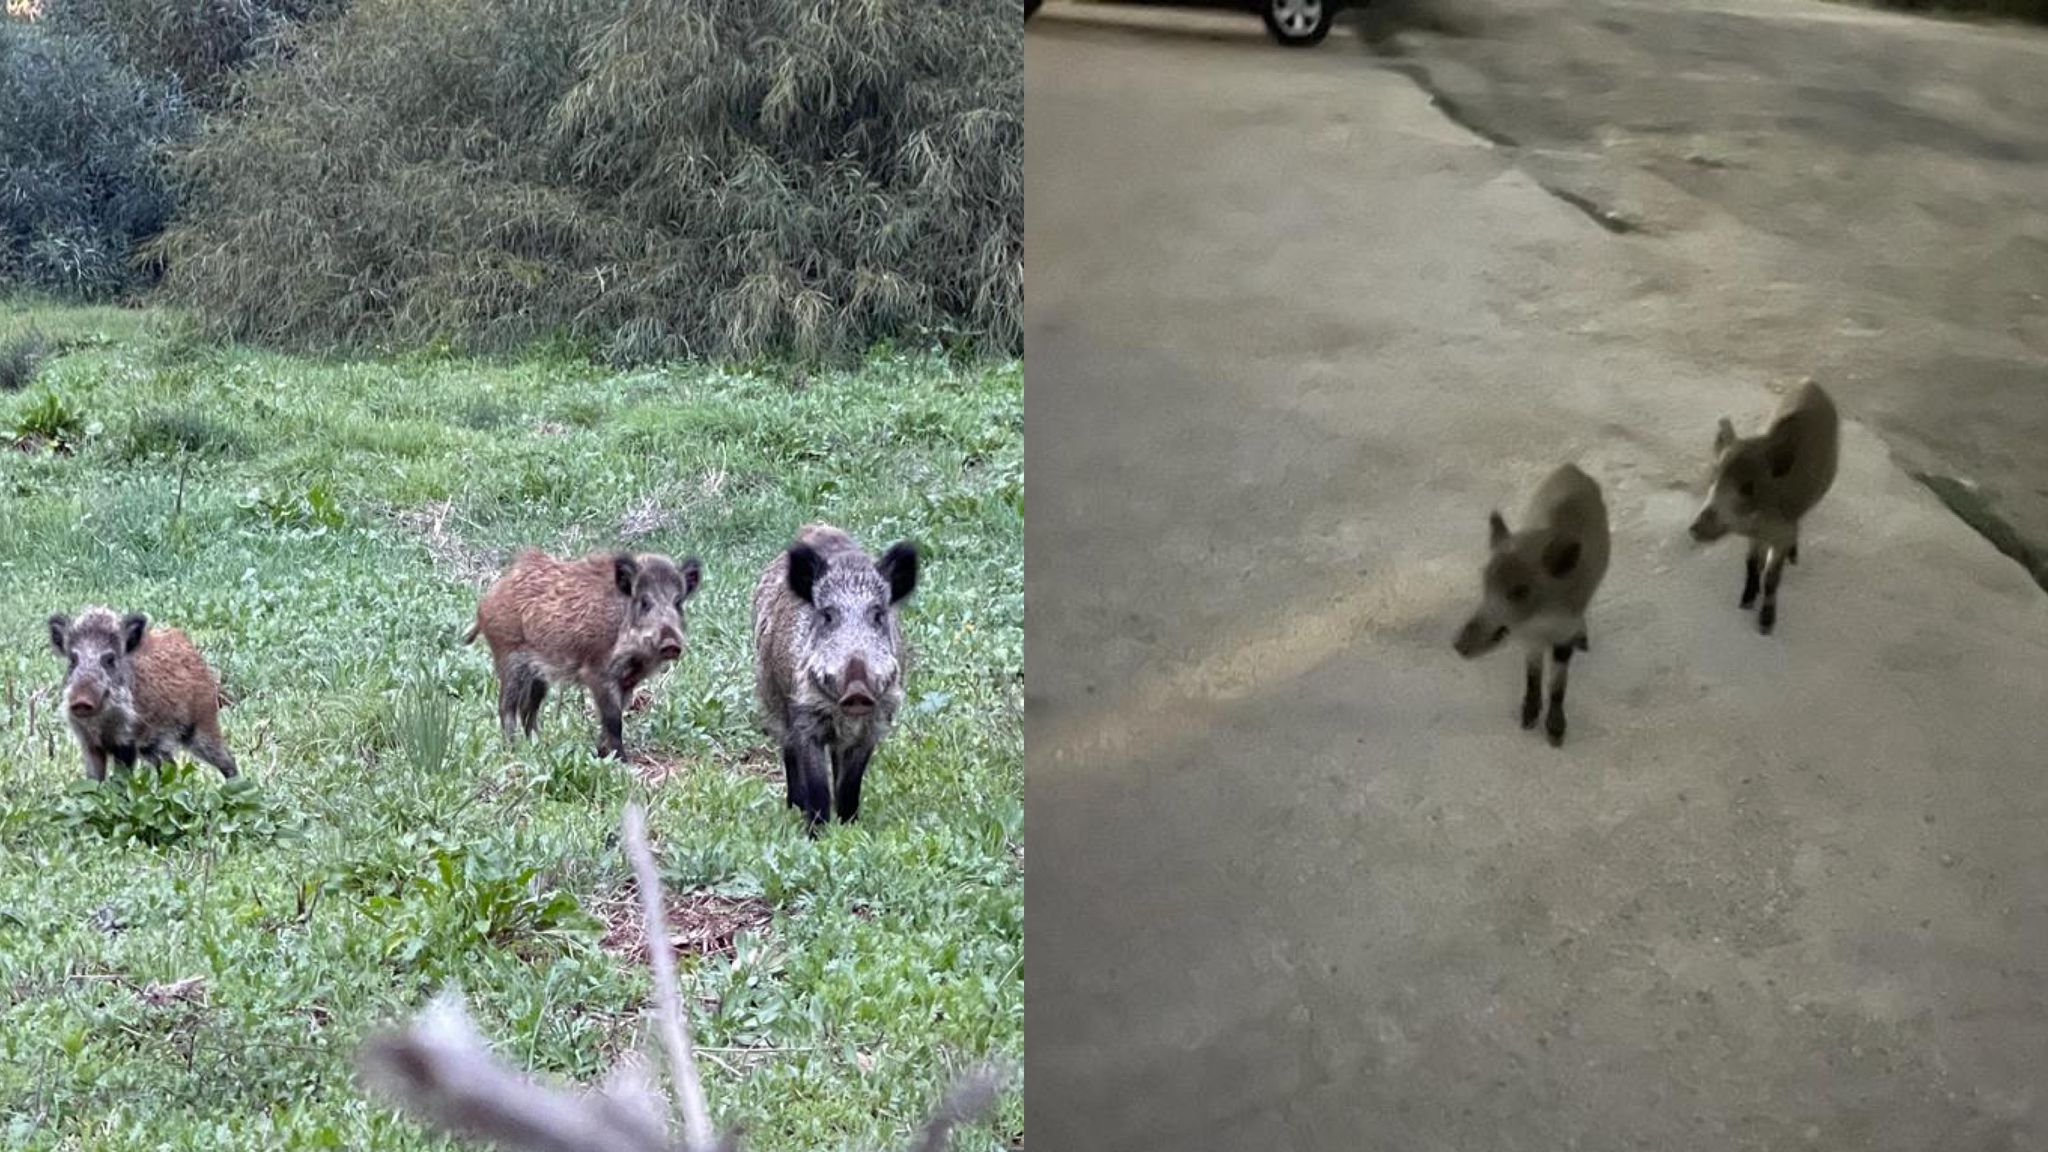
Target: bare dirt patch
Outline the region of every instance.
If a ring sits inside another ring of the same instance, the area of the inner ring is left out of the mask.
[[[682,774],[689,770],[688,762],[655,750],[641,749],[627,753],[626,762],[640,779],[650,785],[660,785],[672,777]]]
[[[436,501],[417,508],[395,510],[390,514],[398,524],[421,540],[437,567],[466,583],[480,587],[486,584],[502,567],[506,558],[500,550],[475,547],[451,528],[451,520],[457,520],[451,501]]]
[[[704,891],[669,896],[665,906],[671,946],[681,955],[730,955],[739,933],[766,929],[773,921],[772,908],[765,899],[753,896],[732,896]],[[646,958],[647,938],[637,892],[629,882],[613,895],[595,903],[592,910],[608,926],[599,946],[614,955]]]

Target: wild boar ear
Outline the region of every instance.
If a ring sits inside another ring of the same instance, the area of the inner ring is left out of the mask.
[[[639,563],[632,555],[622,552],[613,554],[615,582],[619,592],[629,597],[633,594],[634,584],[639,572]]]
[[[696,556],[686,556],[678,566],[684,585],[684,599],[690,597],[699,587],[702,577],[702,564]]]
[[[1580,542],[1575,539],[1553,539],[1543,550],[1542,561],[1545,569],[1552,578],[1564,578],[1576,568],[1580,560],[1582,549]]]
[[[1781,478],[1789,474],[1797,460],[1797,441],[1793,428],[1782,426],[1773,429],[1765,448],[1765,461],[1770,474],[1775,478]]]
[[[125,616],[121,622],[123,640],[125,651],[132,653],[138,648],[142,641],[148,625],[147,617],[139,613],[132,613]]]
[[[1737,439],[1736,434],[1731,421],[1725,416],[1718,421],[1714,445],[1714,452],[1717,456],[1725,452]]]
[[[1510,535],[1508,527],[1501,514],[1496,510],[1489,513],[1489,546],[1496,549],[1506,542]]]
[[[920,557],[916,545],[909,541],[901,541],[891,547],[877,564],[877,570],[889,585],[891,592],[891,604],[898,603],[910,596],[914,591],[918,583]]]
[[[787,582],[789,590],[801,600],[808,604],[813,603],[814,584],[827,572],[827,562],[814,548],[804,543],[798,543],[789,548]]]
[[[54,651],[59,655],[66,654],[66,644],[71,623],[70,618],[63,614],[52,614],[47,621],[49,641]]]

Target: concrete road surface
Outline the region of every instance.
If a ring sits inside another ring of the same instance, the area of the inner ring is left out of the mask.
[[[2002,530],[2048,585],[2048,28],[1964,24],[1804,0],[1375,0],[1357,19],[1379,53],[1390,53],[1539,181],[1639,230],[1623,242],[1637,286],[1614,306],[1633,315],[1662,314],[1671,352],[1706,366],[1737,364],[1762,373],[1815,373],[1833,382],[1911,468],[1977,485],[1964,510]],[[1363,55],[1356,36],[1326,46]]]
[[[1028,790],[1032,837],[1028,1119],[1035,1148],[1069,1150],[2041,1149],[2048,1138],[2048,595],[1897,467],[1852,398],[1837,490],[1810,521],[1770,639],[1739,609],[1740,545],[1699,550],[1684,538],[1718,416],[1755,428],[1791,379],[1673,352],[1686,301],[1645,310],[1643,270],[1621,242],[1443,115],[1410,80],[1347,51],[1284,52],[1247,21],[1241,35],[1190,37],[1095,28],[1048,8],[1027,33],[1030,423]],[[1572,677],[1564,748],[1518,729],[1519,658],[1460,662],[1449,641],[1475,593],[1489,507],[1515,514],[1533,483],[1568,458],[1602,479],[1615,526],[1615,557]]]

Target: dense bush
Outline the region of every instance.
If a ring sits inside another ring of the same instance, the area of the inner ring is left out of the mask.
[[[567,336],[623,360],[675,355],[833,354],[904,336],[963,338],[1000,353],[1021,350],[1021,28],[1013,0],[449,0],[358,0],[340,17],[311,27],[290,64],[252,78],[234,119],[212,125],[177,166],[191,210],[162,240],[171,292],[235,336],[316,349],[447,342],[478,351]]]
[[[171,213],[173,200],[153,159],[159,146],[185,135],[194,119],[175,86],[150,82],[114,60],[97,40],[17,19],[0,19],[0,289],[34,288],[85,299],[108,298],[150,278],[152,269],[133,260],[137,245],[158,233]]]
[[[235,71],[245,65],[279,59],[288,54],[291,32],[298,22],[337,10],[343,0],[48,0],[45,17],[57,28],[98,37],[119,60],[145,77],[173,80],[196,105],[217,106],[230,90]]]

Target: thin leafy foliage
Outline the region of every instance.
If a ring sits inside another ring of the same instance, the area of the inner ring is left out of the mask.
[[[491,351],[561,337],[621,362],[683,355],[819,357],[864,350],[879,341],[922,338],[1013,354],[1021,349],[1022,154],[1020,26],[1012,0],[933,5],[906,0],[454,0],[442,5],[360,0],[339,18],[309,27],[295,59],[250,81],[236,117],[215,121],[175,164],[190,212],[159,244],[174,295],[236,336],[317,349],[445,345]]]

